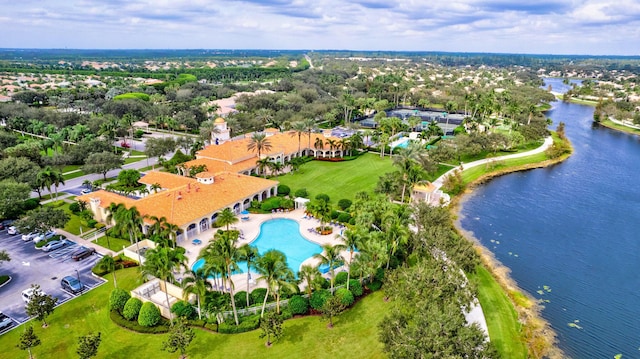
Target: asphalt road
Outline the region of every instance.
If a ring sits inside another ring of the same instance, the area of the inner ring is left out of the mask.
[[[78,295],[67,292],[61,288],[60,282],[62,278],[68,275],[78,277],[85,286],[85,292],[105,282],[100,278],[92,276],[91,269],[100,258],[97,254],[78,261],[71,260],[71,254],[81,246],[73,242],[57,250],[46,252],[36,249],[32,241],[25,242],[21,239],[21,235],[8,235],[6,230],[1,230],[0,235],[0,249],[8,251],[12,261],[1,263],[0,274],[5,274],[11,276],[11,281],[0,288],[0,310],[18,323],[22,323],[29,319],[25,311],[25,304],[20,293],[34,284],[39,284],[44,292],[58,299],[58,304],[62,304]]]

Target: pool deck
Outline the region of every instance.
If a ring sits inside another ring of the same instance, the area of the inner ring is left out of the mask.
[[[238,242],[238,246],[250,243],[258,237],[262,223],[268,220],[283,218],[295,220],[299,223],[301,235],[310,241],[322,245],[329,244],[333,245],[343,243],[336,236],[340,234],[343,229],[337,225],[333,225],[334,230],[332,234],[326,235],[322,235],[308,231],[320,225],[319,220],[312,218],[305,218],[305,214],[303,209],[298,209],[288,212],[281,212],[269,214],[249,214],[249,220],[240,220],[229,228],[236,229],[240,231],[241,237]],[[196,236],[202,243],[198,245],[192,243],[193,238],[178,244],[186,249],[186,255],[188,259],[188,267],[191,268],[198,258],[200,252],[213,238],[213,236],[219,228],[212,228]],[[247,290],[247,277],[246,273],[232,275],[231,279],[234,284],[234,293],[240,291]],[[266,287],[265,283],[254,281],[259,276],[252,271],[252,283],[249,284],[249,291],[259,287]],[[318,263],[315,258],[310,258],[301,263],[314,265]],[[349,255],[349,251],[344,251],[342,254],[347,262]],[[297,274],[299,268],[291,268]]]

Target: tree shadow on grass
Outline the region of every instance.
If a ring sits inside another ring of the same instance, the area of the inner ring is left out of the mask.
[[[292,343],[298,343],[304,341],[304,334],[309,331],[309,325],[308,321],[303,323],[299,323],[292,325],[286,325],[283,329],[283,334],[280,340]]]

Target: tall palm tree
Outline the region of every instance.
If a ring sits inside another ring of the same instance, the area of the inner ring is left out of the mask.
[[[135,206],[127,209],[127,208],[123,206],[116,209],[118,210],[112,215],[116,222],[116,227],[118,227],[121,233],[128,233],[132,245],[135,240],[139,263],[142,263],[138,240],[139,235],[141,234],[141,230],[143,223],[144,216],[142,216]]]
[[[267,138],[265,133],[260,133],[254,132],[247,146],[248,151],[256,151],[259,160],[263,151],[270,151],[272,147],[269,139]]]
[[[278,300],[279,298],[279,288],[286,279],[292,277],[293,273],[287,264],[286,255],[280,251],[273,249],[264,253],[256,262],[256,269],[261,275],[258,279],[266,282],[267,286],[267,291],[264,298],[261,314],[263,318],[267,299],[270,294],[275,292]],[[279,300],[276,305],[279,306]]]
[[[306,132],[307,128],[306,124],[302,121],[296,121],[298,122],[293,122],[291,128],[291,136],[298,136],[298,153],[300,153],[301,147],[301,138],[302,134]]]
[[[354,263],[354,267],[360,267],[360,282],[362,283],[365,276],[370,279],[376,272],[387,260],[388,255],[387,251],[387,247],[381,237],[381,232],[372,232],[367,240],[362,241],[362,242],[358,248],[359,251]]]
[[[257,247],[245,244],[239,248],[239,260],[247,262],[247,273],[246,296],[246,302],[248,307],[250,302],[249,299],[250,286],[251,274],[251,269],[255,268],[255,264],[259,257],[259,253]]]
[[[225,209],[221,211],[216,220],[217,223],[222,226],[226,226],[226,231],[229,231],[229,226],[238,222],[238,218],[236,214],[230,209],[229,208],[225,208]]]
[[[48,166],[43,169],[37,173],[36,178],[37,183],[41,184],[41,188],[46,188],[50,195],[51,191],[51,187],[53,186],[53,171],[50,166]]]
[[[311,150],[311,135],[314,129],[316,124],[314,119],[310,118],[306,118],[308,119],[303,120],[304,126],[305,124],[306,131],[308,135],[308,149]]]
[[[403,182],[401,202],[404,202],[404,199],[407,185],[411,173],[410,173],[419,162],[422,157],[426,156],[426,150],[423,145],[416,142],[411,142],[406,148],[401,150],[398,155],[394,158],[393,162],[399,169],[402,176]]]
[[[314,255],[313,257],[320,260],[320,265],[328,265],[330,274],[330,283],[331,293],[333,293],[335,273],[335,267],[342,265],[344,261],[340,254],[340,252],[348,248],[344,245],[340,244],[333,245],[327,244],[322,246],[324,252]]]
[[[117,266],[115,260],[112,256],[108,255],[105,255],[97,264],[98,267],[108,272],[112,272],[113,278],[114,287],[117,288],[116,273],[116,268]]]
[[[324,142],[321,137],[317,137],[314,143],[314,148],[317,149],[323,149],[324,147]]]
[[[318,268],[310,265],[304,265],[300,267],[300,271],[298,272],[298,276],[300,280],[306,282],[306,290],[309,297],[310,298],[314,289],[318,286],[316,284],[318,278],[321,278],[321,274]]]
[[[238,236],[238,232],[226,231],[215,235],[216,240],[212,242],[201,252],[200,257],[204,258],[207,261],[222,263],[224,264],[225,274],[224,274],[229,285],[229,292],[236,325],[239,324],[236,306],[234,296],[234,285],[231,279],[232,272],[238,269],[237,263],[240,254],[236,244]]]
[[[163,247],[158,247],[148,250],[145,254],[146,261],[141,267],[141,274],[144,276],[150,275],[156,277],[164,282],[166,301],[170,314],[171,325],[173,325],[169,297],[167,287],[167,282],[171,281],[175,281],[174,270],[184,268],[186,268],[187,259],[185,255],[185,249],[181,247],[174,249]]]
[[[205,121],[200,124],[199,137],[203,142],[207,144],[211,144],[212,142],[212,135],[215,134],[219,133],[219,131],[216,126],[214,121],[212,120],[208,120],[206,121]]]
[[[185,275],[182,280],[181,284],[184,291],[184,299],[187,300],[188,298],[188,294],[195,294],[197,299],[198,311],[198,315],[199,319],[202,319],[202,311],[201,304],[202,300],[206,295],[208,291],[212,289],[212,286],[204,272],[205,271],[200,270],[196,271],[190,270],[185,273]]]
[[[262,173],[264,178],[266,178],[266,167],[267,169],[270,165],[272,163],[268,157],[264,157],[266,158],[259,159],[256,161],[257,169],[258,172]]]
[[[346,289],[349,290],[349,283],[351,272],[351,267],[353,260],[353,255],[362,239],[363,235],[362,236],[363,231],[359,228],[355,229],[348,229],[342,232],[342,234],[337,236],[337,238],[342,239],[346,248],[349,252],[349,260],[348,258],[349,266],[349,270],[347,273],[347,280]]]

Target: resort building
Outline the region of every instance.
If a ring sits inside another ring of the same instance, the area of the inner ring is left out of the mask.
[[[264,130],[270,145],[270,149],[262,151],[259,158],[256,152],[248,150],[252,134],[247,134],[240,139],[228,140],[229,133],[224,119],[219,118],[214,121],[219,133],[212,133],[212,144],[196,153],[196,159],[183,164],[179,170],[182,175],[189,175],[190,169],[199,166],[205,166],[206,170],[210,172],[226,171],[242,173],[248,175],[258,175],[258,160],[268,158],[269,161],[284,164],[293,158],[307,156],[321,158],[344,157],[344,140],[340,138],[331,136],[331,130],[326,133],[298,133],[293,131],[283,132],[273,128],[268,128]]]
[[[77,199],[87,202],[96,220],[106,224],[109,213],[108,207],[113,203],[122,203],[128,208],[135,206],[141,215],[154,216],[158,218],[165,217],[168,222],[179,227],[178,236],[178,241],[189,239],[209,229],[216,220],[219,213],[227,207],[237,214],[250,207],[251,201],[261,201],[277,194],[277,181],[269,180],[237,173],[224,171],[215,173],[209,172],[202,172],[197,174],[195,179],[178,175],[156,171],[152,171],[143,176],[139,182],[145,184],[150,194],[137,199],[102,190],[77,197]],[[148,227],[154,222],[147,218],[144,224],[143,232],[147,232]]]

